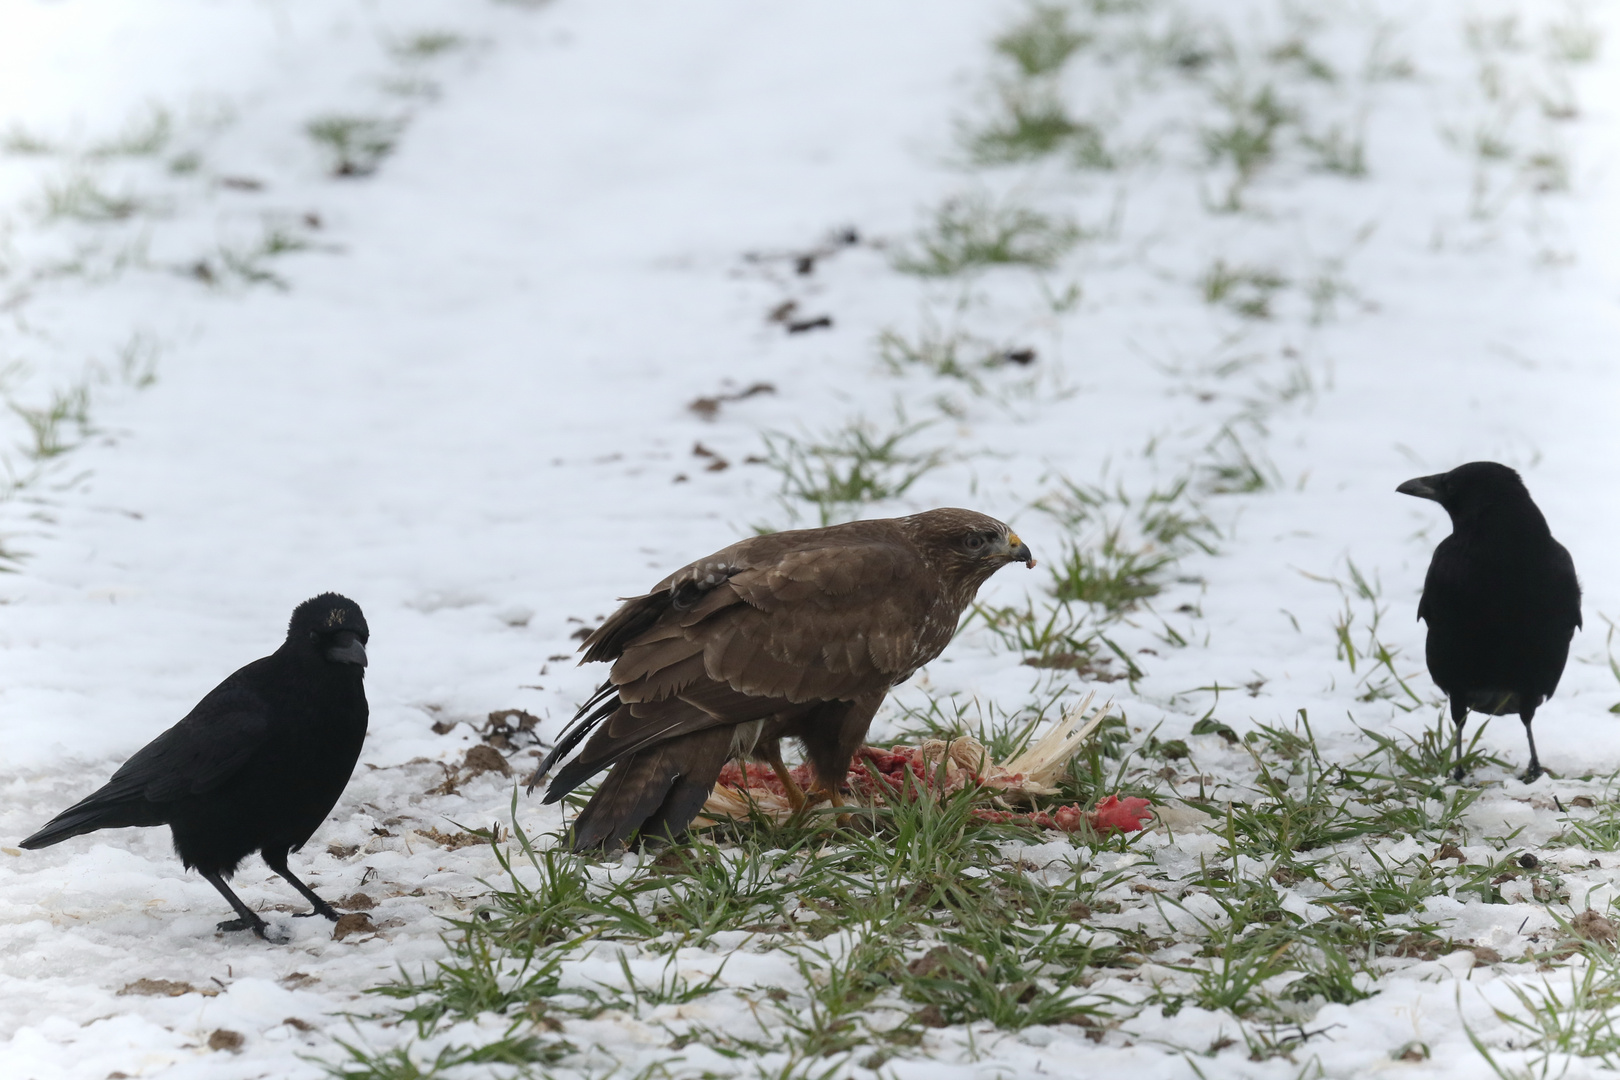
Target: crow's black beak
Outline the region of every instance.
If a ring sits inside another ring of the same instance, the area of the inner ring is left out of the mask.
[[[1399,485],[1396,490],[1399,493],[1432,500],[1439,501],[1439,485],[1445,474],[1438,474],[1429,476],[1411,479]]]
[[[364,645],[353,631],[343,630],[332,635],[331,643],[326,649],[324,655],[328,660],[337,663],[354,664],[364,668],[369,664]]]

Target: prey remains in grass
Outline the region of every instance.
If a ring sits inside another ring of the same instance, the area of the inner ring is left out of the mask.
[[[982,743],[970,736],[926,739],[916,746],[896,745],[887,750],[864,746],[852,761],[845,785],[856,805],[874,810],[899,802],[949,799],[964,790],[977,789],[984,797],[971,813],[977,821],[1079,832],[1140,831],[1153,816],[1148,799],[1107,796],[1088,811],[1077,805],[1040,807],[1040,802],[1059,794],[1071,761],[1107,719],[1108,705],[1090,713],[1091,694],[1038,742],[999,764]],[[796,820],[804,810],[803,800],[795,798],[795,790],[813,775],[807,765],[783,775],[763,766],[729,763],[694,824],[702,827],[722,821],[768,820],[780,823]]]

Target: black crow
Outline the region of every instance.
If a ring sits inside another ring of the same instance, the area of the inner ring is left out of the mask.
[[[263,939],[267,925],[225,883],[246,856],[259,850],[267,865],[312,903],[314,913],[335,921],[339,914],[287,868],[288,854],[301,848],[335,804],[352,774],[367,730],[368,710],[363,684],[368,627],[357,603],[329,592],[296,607],[284,643],[275,652],[238,670],[201,700],[188,715],[130,758],[105,786],[62,813],[20,845],[35,850],[102,828],[170,825],[176,850],[187,868],[196,868],[227,900],[240,917],[218,925],[221,930],[251,929]]]
[[[1580,590],[1570,553],[1552,537],[1545,520],[1515,470],[1494,462],[1471,462],[1445,473],[1409,480],[1395,489],[1400,493],[1438,501],[1451,517],[1453,532],[1437,546],[1428,570],[1417,616],[1428,625],[1426,656],[1431,677],[1448,696],[1457,734],[1455,779],[1462,780],[1462,732],[1470,709],[1490,715],[1518,714],[1529,740],[1530,762],[1522,781],[1531,783],[1542,773],[1531,728],[1536,708],[1552,695],[1562,675],[1574,630],[1581,626]]]

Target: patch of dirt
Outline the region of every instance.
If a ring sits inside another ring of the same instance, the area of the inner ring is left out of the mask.
[[[709,396],[699,397],[688,404],[688,409],[704,420],[713,420],[718,416],[723,404],[740,401],[761,394],[776,394],[776,386],[767,382],[757,382],[738,392],[724,392]]]
[[[1619,936],[1613,923],[1605,916],[1594,910],[1588,909],[1578,914],[1572,921],[1571,925],[1576,934],[1589,941],[1613,948]]]
[[[434,827],[424,830],[416,830],[416,834],[434,842],[450,850],[455,850],[464,847],[490,843],[487,837],[468,832],[463,832],[451,834],[445,833]]]
[[[172,997],[195,993],[208,997],[217,996],[220,991],[210,988],[198,989],[188,982],[173,980],[143,978],[126,985],[117,992],[118,996],[135,995],[141,996]]]
[[[1433,960],[1449,951],[1445,942],[1436,937],[1418,932],[1412,932],[1400,939],[1391,950],[1391,955],[1398,957]]]
[[[210,1050],[219,1051],[240,1052],[244,1045],[245,1039],[241,1033],[222,1028],[216,1030],[209,1036],[207,1044]]]

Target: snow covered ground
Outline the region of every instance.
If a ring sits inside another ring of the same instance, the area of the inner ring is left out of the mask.
[[[509,819],[513,782],[494,771],[447,784],[493,710],[525,709],[551,738],[600,676],[573,666],[574,633],[667,572],[752,530],[820,521],[774,466],[858,428],[934,465],[896,497],[833,512],[882,514],[962,504],[1012,520],[1044,566],[1000,573],[982,594],[989,606],[1050,605],[1048,567],[1103,542],[1101,525],[1043,511],[1068,479],[1132,501],[1192,481],[1178,507],[1212,521],[1215,554],[1187,547],[1150,600],[1104,628],[1120,654],[1091,670],[1142,673],[1104,687],[1142,738],[1184,739],[1213,785],[1253,773],[1249,756],[1191,728],[1206,713],[1240,732],[1306,715],[1325,756],[1342,764],[1371,748],[1357,726],[1418,731],[1435,719],[1414,602],[1444,514],[1392,491],[1401,480],[1483,457],[1517,466],[1583,575],[1586,626],[1536,734],[1550,778],[1526,790],[1506,768],[1479,770],[1466,857],[1547,844],[1578,795],[1605,814],[1620,756],[1606,617],[1619,617],[1620,455],[1620,81],[1611,4],[1388,5],[1158,2],[1074,4],[1071,21],[1092,36],[1057,73],[1021,80],[992,42],[1029,12],[1016,3],[758,5],[739,1],[285,4],[5,0],[0,6],[0,382],[9,485],[0,512],[0,723],[0,843],[12,844],[102,779],[234,668],[274,648],[295,603],[330,588],[359,600],[373,628],[368,748],[333,820],[293,863],[324,896],[372,898],[374,931],[335,940],[257,860],[235,880],[292,940],[280,947],[212,930],[226,913],[214,890],[178,865],[161,830],[94,834],[39,853],[0,846],[0,1074],[30,1078],[319,1076],[341,1039],[384,1050],[409,1041],[361,991],[444,955],[439,917],[466,909],[497,869],[489,847],[443,841]],[[1316,1035],[1287,1056],[1251,1060],[1230,1016],[1147,1004],[1094,1042],[1074,1028],[941,1028],[882,1066],[891,1075],[1193,1075],[1216,1076],[1489,1075],[1469,1031],[1515,1066],[1509,986],[1537,984],[1536,967],[1452,955],[1391,965],[1375,996],[1300,1018]],[[559,1075],[799,1075],[800,1065],[671,1049],[669,1022],[747,1026],[752,989],[800,978],[784,955],[739,940],[716,995],[686,1010],[572,1022]],[[1620,885],[1620,853],[1554,848],[1565,889],[1549,901],[1432,900],[1449,936],[1516,960],[1586,905],[1606,911]],[[1033,668],[977,624],[896,699],[913,707],[954,694],[1011,713],[1042,694],[1084,692],[1082,672]],[[1054,244],[1051,262],[915,274],[942,222],[977,226],[1022,209],[1029,242]],[[1016,95],[1047,92],[1084,122],[1056,152],[1001,165],[988,131]],[[1363,650],[1373,621],[1423,707],[1336,652],[1336,620]],[[1197,832],[1142,841],[1161,877],[1181,878],[1212,839]],[[1522,769],[1520,726],[1497,720],[1484,745]],[[570,980],[624,981],[607,952],[570,962]],[[538,835],[563,824],[557,809],[519,798],[518,821]],[[712,946],[678,953],[682,971],[711,973],[726,955]],[[1152,974],[1090,987],[1140,1004]],[[141,979],[189,984],[191,993],[141,993]],[[953,336],[967,379],[939,370]],[[1034,861],[1075,858],[1043,837]],[[870,1076],[856,1060],[808,1064]],[[979,361],[1032,348],[1033,363]]]

